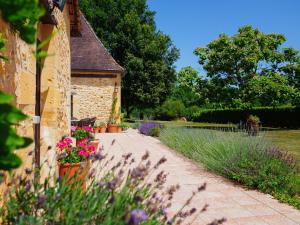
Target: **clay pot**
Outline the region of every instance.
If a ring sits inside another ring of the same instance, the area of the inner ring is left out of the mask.
[[[99,127],[99,133],[105,133],[106,131],[106,126],[101,126],[103,127]]]
[[[67,183],[71,185],[72,184],[75,182],[82,182],[82,189],[84,190],[86,189],[86,185],[85,182],[88,172],[90,168],[90,165],[88,161],[84,161],[86,162],[75,163],[71,163],[59,164],[59,175],[61,178],[65,178],[67,177],[69,181]]]
[[[100,140],[98,139],[96,139],[90,142],[91,143],[92,143],[97,151],[98,148],[100,143]]]
[[[122,132],[122,128],[120,127],[118,127],[118,133],[121,133]]]
[[[118,126],[115,124],[109,124],[107,127],[108,134],[109,133],[118,133]]]
[[[96,128],[93,128],[94,133],[100,133],[100,128],[98,127],[94,127]]]

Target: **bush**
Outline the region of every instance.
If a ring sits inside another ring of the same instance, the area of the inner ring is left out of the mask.
[[[145,122],[141,124],[139,128],[139,132],[142,134],[150,136],[154,136],[159,135],[160,131],[163,127],[163,125],[155,122]]]
[[[155,137],[159,137],[161,129],[160,130],[160,126],[155,126],[155,127],[151,129],[149,134],[151,135],[149,136]]]
[[[111,171],[101,178],[97,174],[97,180],[95,180],[95,169],[91,170],[88,176],[91,183],[85,191],[82,190],[82,184],[75,178],[76,182],[69,180],[61,180],[53,181],[53,177],[48,177],[42,184],[38,183],[37,179],[30,179],[30,170],[26,170],[27,176],[22,177],[18,176],[12,179],[12,184],[10,189],[4,200],[4,204],[1,204],[0,211],[1,224],[35,224],[39,225],[46,224],[70,224],[74,225],[89,224],[147,225],[178,224],[179,220],[184,221],[186,217],[194,215],[197,210],[189,206],[190,202],[203,188],[198,187],[192,195],[188,197],[186,203],[182,205],[181,209],[171,215],[167,212],[174,194],[180,188],[177,186],[165,187],[166,175],[163,171],[159,171],[159,166],[167,160],[163,158],[153,164],[149,161],[149,154],[147,151],[142,157],[141,162],[136,162],[135,167],[132,165],[135,161],[131,153],[123,155],[122,159],[115,165],[107,165],[112,160],[104,160],[105,156],[99,154],[95,156],[94,161],[101,167],[100,171]],[[154,181],[150,182],[149,175],[154,175]]]
[[[236,181],[251,188],[257,189],[263,192],[271,194],[280,200],[293,205],[300,210],[300,179],[295,161],[292,156],[273,146],[262,137],[258,136],[254,137],[241,132],[228,132],[198,129],[176,128],[165,128],[160,135],[161,140],[170,147],[175,149],[184,155],[203,165],[208,169],[232,180]]]
[[[158,108],[155,117],[155,119],[164,120],[172,120],[177,119],[185,115],[185,107],[183,103],[181,101],[177,100],[167,100],[162,106]]]
[[[263,126],[274,127],[300,127],[300,107],[280,107],[276,108],[268,107],[262,107],[264,108],[241,109],[227,109],[207,110],[203,110],[196,113],[192,116],[192,120],[195,122],[223,123],[234,123],[236,124],[241,122],[246,122],[247,118],[251,114],[258,116]]]

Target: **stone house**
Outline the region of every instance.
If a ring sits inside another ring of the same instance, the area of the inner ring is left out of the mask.
[[[44,49],[50,54],[42,63],[40,67],[33,53],[36,49],[36,45],[28,45],[18,37],[7,23],[0,19],[0,30],[4,35],[7,40],[6,47],[6,55],[10,61],[0,62],[0,90],[11,94],[15,97],[14,104],[30,117],[29,119],[21,123],[17,128],[19,134],[30,137],[34,140],[34,144],[26,149],[17,151],[23,160],[23,166],[29,166],[32,162],[29,152],[34,150],[35,162],[37,166],[41,165],[48,169],[41,171],[55,173],[56,169],[56,154],[55,145],[58,140],[70,130],[70,123],[71,115],[70,111],[71,75],[71,52],[70,47],[71,39],[71,35],[80,35],[80,14],[78,0],[68,0],[62,9],[54,6],[50,0],[40,0],[40,2],[46,9],[47,13],[41,20],[38,25],[37,42],[41,42],[53,34],[53,36]]]
[[[79,119],[95,117],[105,123],[109,118],[111,111],[113,99],[115,96],[117,99],[116,108],[118,116],[120,119],[121,80],[125,70],[116,62],[98,38],[90,25],[83,15],[81,15],[81,36],[71,37],[71,87],[72,91],[71,102],[71,113],[72,117]]]

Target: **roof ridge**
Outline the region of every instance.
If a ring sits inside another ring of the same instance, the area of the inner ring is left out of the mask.
[[[124,68],[116,62],[116,60],[112,56],[108,50],[104,45],[97,35],[96,34],[94,30],[89,22],[81,11],[80,10],[81,14],[81,15],[83,19],[86,23],[87,25],[90,29],[92,33],[96,39],[103,48],[105,51],[111,58],[115,64],[119,67],[120,67],[121,70],[124,71]]]

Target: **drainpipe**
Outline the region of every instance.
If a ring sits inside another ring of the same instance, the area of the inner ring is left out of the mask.
[[[36,84],[35,97],[36,95],[35,102],[35,116],[33,117],[34,131],[34,141],[35,145],[34,149],[35,157],[35,168],[39,169],[40,167],[40,133],[41,109],[41,63],[39,59],[36,59]],[[37,45],[39,44],[39,40],[37,40]]]

